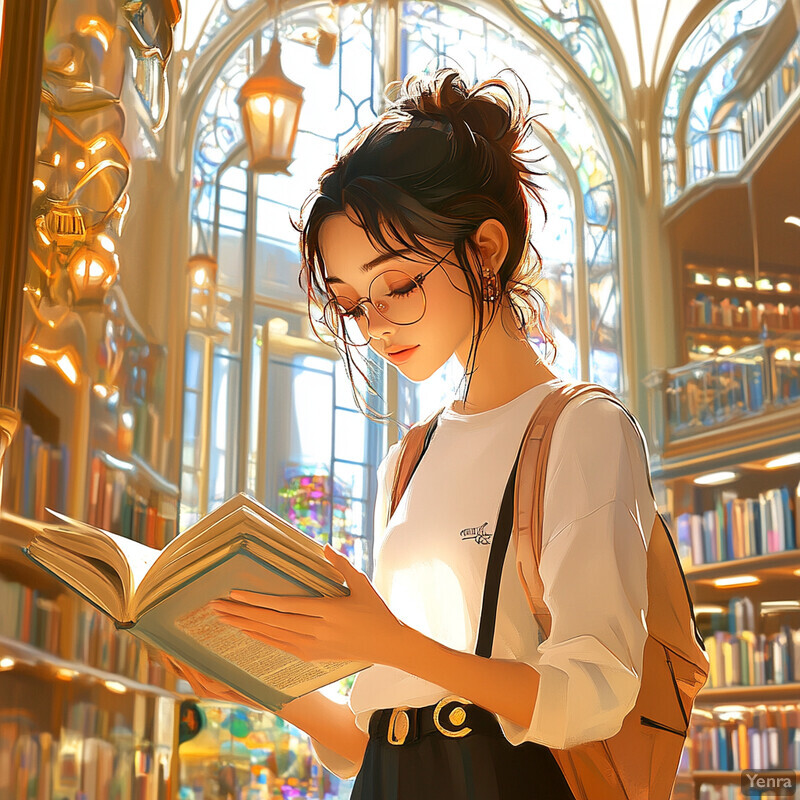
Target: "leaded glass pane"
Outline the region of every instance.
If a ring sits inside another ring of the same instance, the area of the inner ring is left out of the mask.
[[[709,146],[708,122],[719,100],[726,95],[733,83],[736,68],[746,50],[744,34],[767,24],[783,4],[779,0],[729,0],[718,5],[697,28],[682,47],[675,64],[666,94],[662,122],[662,193],[665,206],[674,202],[685,188],[714,171]],[[686,166],[686,174],[678,174],[674,139],[678,118],[684,114],[690,114]],[[684,95],[699,71],[710,62],[714,62],[722,48],[737,38],[741,39],[743,47],[737,47],[721,57],[699,88],[692,100],[691,108],[684,108]],[[737,169],[739,165],[733,163],[741,148],[734,143],[735,132],[729,128],[722,135],[723,161],[726,171]]]
[[[614,298],[614,302],[590,302],[591,348],[604,352],[611,342],[617,348],[613,359],[591,356],[590,364],[604,364],[602,371],[593,367],[588,378],[622,389],[621,322],[618,312],[618,264],[616,198],[615,181],[610,168],[610,158],[595,121],[581,99],[548,54],[511,25],[501,28],[485,18],[476,25],[477,12],[470,13],[445,4],[410,2],[404,4],[402,47],[404,68],[411,72],[430,71],[445,65],[459,65],[473,81],[496,74],[505,67],[513,67],[529,87],[536,87],[531,111],[543,113],[547,125],[575,171],[582,191],[586,224],[583,233],[590,295]],[[562,364],[560,354],[556,367],[572,374],[578,368],[575,350],[565,346],[563,354],[569,361]],[[554,186],[551,178],[544,181],[546,203]],[[574,333],[560,332],[560,338],[575,342]],[[608,378],[612,363],[619,371],[612,379]],[[564,264],[575,264],[574,243],[573,254]],[[542,257],[548,262],[548,253],[543,248]],[[546,168],[554,169],[550,160]]]
[[[587,0],[557,0],[553,3],[540,0],[516,0],[516,4],[524,14],[562,44],[568,54],[594,84],[613,112],[620,119],[624,115],[619,76],[609,43],[592,6]]]

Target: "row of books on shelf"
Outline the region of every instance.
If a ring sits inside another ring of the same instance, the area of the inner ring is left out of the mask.
[[[12,639],[26,643],[55,655],[61,655],[61,622],[68,610],[67,605],[69,600],[64,594],[55,599],[43,596],[39,590],[0,578],[0,608],[4,609],[0,617],[0,635]]]
[[[737,297],[727,298],[717,301],[705,294],[701,293],[688,301],[686,308],[686,323],[690,326],[707,326],[723,328],[748,329],[759,332],[764,326],[771,330],[787,330],[800,331],[800,305],[790,306],[784,303],[754,303],[749,299],[742,303]]]
[[[739,771],[745,769],[800,769],[800,706],[793,704],[769,706],[763,705],[750,708],[736,707],[728,711],[723,707],[713,712],[709,721],[693,722],[690,732],[691,743],[690,760],[690,770]]]
[[[21,429],[7,455],[5,467],[4,505],[23,516],[43,520],[47,518],[45,509],[49,507],[62,511],[66,511],[68,478],[70,466],[69,451],[65,444],[55,445],[44,441],[27,423],[23,423]]]
[[[82,701],[71,704],[58,734],[39,729],[28,709],[4,709],[0,718],[0,797],[18,800],[108,800],[155,800],[162,796],[166,785],[167,771],[158,769],[158,750],[140,736],[136,737],[125,715],[119,712],[111,713],[92,702]]]
[[[800,489],[799,483],[793,493],[786,485],[760,493],[754,498],[741,498],[729,491],[720,491],[714,508],[698,512],[684,512],[677,517],[678,552],[684,567],[713,563],[797,549],[797,499]]]
[[[173,539],[177,530],[177,499],[171,495],[153,488],[147,481],[136,481],[135,466],[101,453],[95,453],[91,461],[87,523],[117,533],[146,545],[160,549]]]
[[[144,647],[133,637],[123,631],[118,631],[109,618],[89,606],[63,594],[54,599],[46,597],[37,589],[0,578],[0,635],[35,647],[52,655],[126,677],[143,683],[164,685],[164,671],[160,664],[150,660]],[[69,631],[71,635],[64,637],[62,631]]]
[[[800,631],[783,624],[778,632],[770,635],[747,630],[734,633],[719,630],[704,638],[710,664],[710,669],[706,687],[756,686],[789,684],[800,681]]]
[[[133,421],[132,434],[132,451],[159,471],[162,467],[165,444],[160,425],[160,416],[153,404],[137,397],[133,399],[132,412]]]

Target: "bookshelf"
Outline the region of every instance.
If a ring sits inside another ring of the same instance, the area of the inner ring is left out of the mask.
[[[108,619],[29,562],[21,551],[32,535],[26,519],[4,511],[0,517],[0,600],[3,610],[0,626],[0,797],[15,797],[101,800],[110,796],[133,800],[157,800],[168,795],[177,783],[177,713],[179,698],[172,679],[130,635],[116,630]]]
[[[679,777],[673,792],[674,800],[740,798],[741,771],[747,768],[800,770],[800,554],[798,535],[800,524],[800,397],[780,395],[771,346],[760,344],[685,367],[662,371],[649,379],[651,424],[651,471],[659,509],[668,520],[694,602],[698,628],[704,638],[711,667],[708,682],[697,696]],[[686,403],[689,381],[702,385],[692,404]]]
[[[765,340],[788,349],[790,357],[800,351],[800,282],[796,269],[777,265],[760,265],[757,278],[753,264],[733,259],[718,260],[702,254],[683,253],[681,275],[684,357],[686,361],[702,360],[713,354],[726,355],[748,344],[755,344]]]

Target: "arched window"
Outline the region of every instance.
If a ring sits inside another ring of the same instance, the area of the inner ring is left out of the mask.
[[[681,49],[669,80],[662,117],[661,136],[662,189],[664,206],[671,204],[690,186],[702,179],[719,172],[736,172],[740,168],[746,149],[743,119],[748,113],[748,98],[730,97],[736,82],[737,69],[765,28],[781,8],[781,0],[730,0],[719,4],[696,29]],[[716,118],[721,108],[725,116]]]
[[[330,4],[303,4],[283,12],[279,25],[285,72],[306,91],[290,176],[249,173],[235,96],[246,79],[258,67],[274,28],[241,22],[236,46],[223,62],[219,50],[205,44],[219,70],[197,113],[193,172],[192,252],[210,254],[218,263],[216,283],[209,291],[192,293],[197,304],[212,293],[210,322],[207,307],[195,309],[187,339],[184,421],[182,520],[184,526],[237,490],[247,490],[322,538],[329,536],[369,567],[371,520],[365,518],[376,488],[375,468],[387,445],[387,428],[365,420],[355,409],[336,352],[310,337],[298,282],[297,234],[288,223],[319,176],[357,129],[381,112],[384,88],[390,80],[445,65],[457,66],[473,81],[513,66],[531,90],[533,109],[555,138],[542,137],[548,222],[535,218],[533,237],[545,263],[541,288],[549,303],[559,349],[558,370],[572,377],[600,382],[625,396],[617,224],[618,192],[611,156],[599,123],[565,66],[567,44],[596,86],[593,104],[604,98],[615,114],[620,111],[618,79],[598,26],[589,17],[584,31],[574,18],[544,16],[532,2],[517,15],[430,2],[406,2],[398,19],[385,13],[382,5],[352,3],[332,10]],[[407,424],[442,404],[462,375],[458,364],[451,363],[423,385],[412,385],[392,370],[380,373],[388,409]],[[331,66],[321,66],[307,42],[318,26],[334,21],[340,39]],[[230,29],[246,13],[227,10]],[[314,507],[309,486],[324,495]]]

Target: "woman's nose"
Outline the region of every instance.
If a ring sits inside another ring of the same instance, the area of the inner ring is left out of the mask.
[[[396,326],[388,320],[376,309],[372,302],[364,304],[367,322],[367,332],[370,338],[376,339],[394,332]]]

